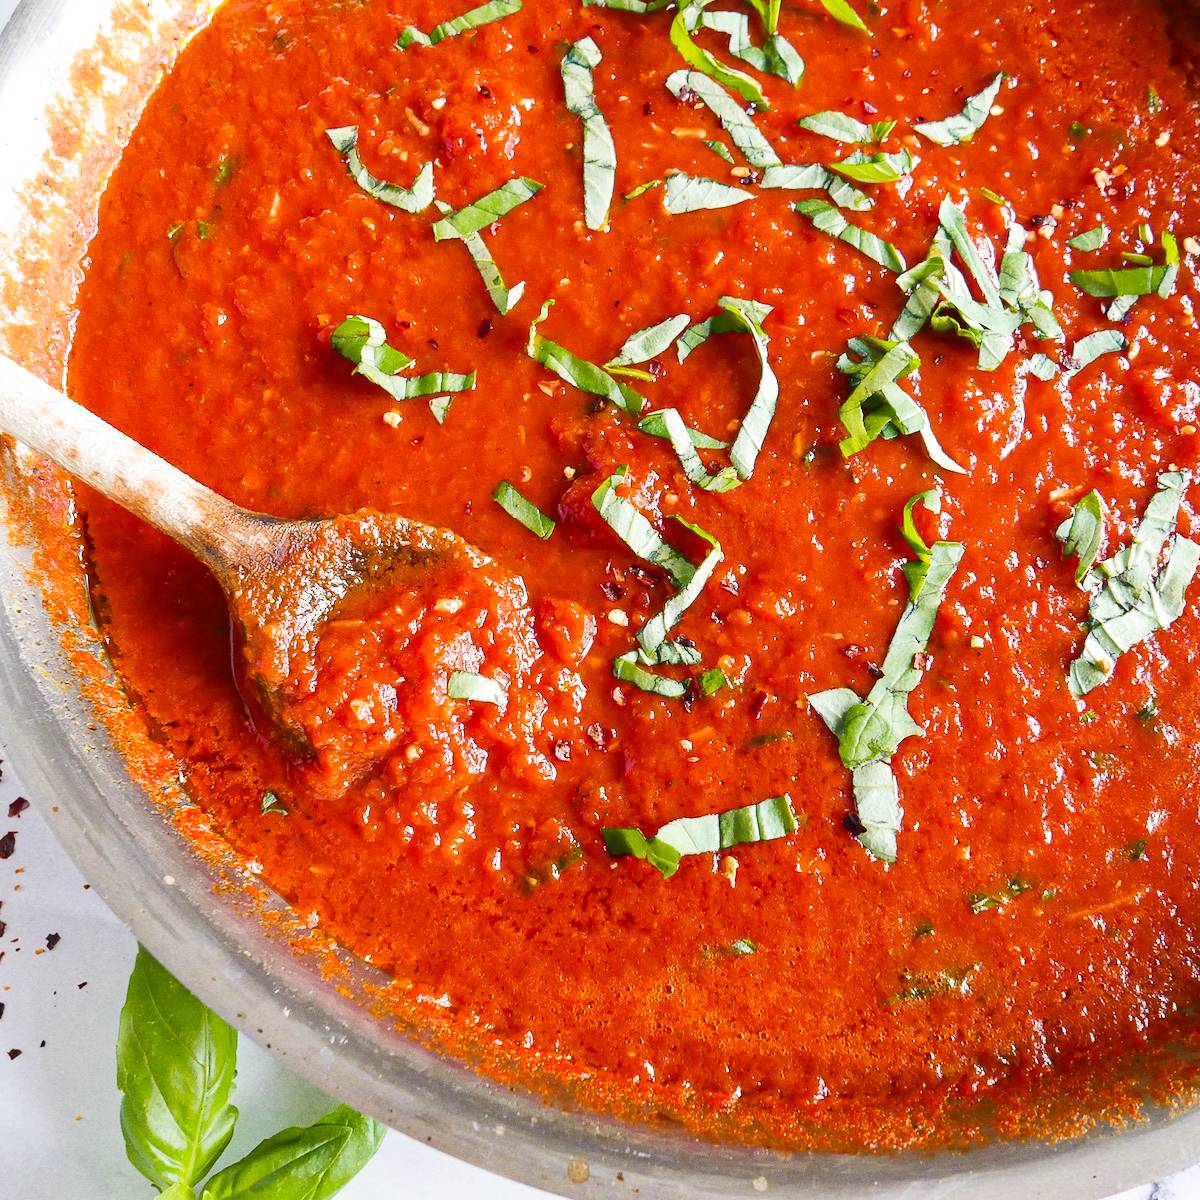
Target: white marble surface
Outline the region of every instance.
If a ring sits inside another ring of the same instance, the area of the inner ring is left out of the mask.
[[[0,1169],[0,1200],[144,1200],[150,1190],[125,1160],[119,1128],[113,1057],[119,1009],[135,950],[134,940],[87,885],[48,830],[40,811],[54,799],[29,795],[30,809],[8,819],[9,804],[23,793],[12,767],[4,762],[0,790],[0,835],[16,833],[15,853],[0,864],[0,1005],[0,1130],[5,1133]],[[364,1172],[341,1194],[348,1200],[506,1200],[533,1200],[546,1194],[502,1180],[458,1162],[394,1132]],[[282,1069],[270,1055],[242,1039],[237,1099],[242,1115],[230,1154],[235,1157],[282,1125],[314,1119],[331,1103],[311,1086]],[[1123,1194],[1120,1200],[1200,1200],[1200,1166],[1172,1179]],[[15,7],[16,0],[0,0],[0,28]],[[52,951],[46,947],[51,934],[59,935]]]

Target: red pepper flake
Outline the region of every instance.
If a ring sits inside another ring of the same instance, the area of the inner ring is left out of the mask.
[[[608,749],[616,739],[616,730],[602,726],[598,723],[594,723],[587,728],[587,736],[597,748],[603,751]]]
[[[47,935],[46,940],[46,950],[52,950],[58,945],[61,940],[61,935],[56,932]]]
[[[2,1018],[4,1014],[5,1008],[5,1004],[2,1002],[0,1002],[0,1018]]]
[[[88,986],[88,981],[83,981],[77,984],[77,989],[81,990]]]
[[[846,830],[854,836],[857,837],[866,832],[866,828],[856,813],[847,813],[843,818],[843,825]]]
[[[756,720],[760,719],[765,708],[770,699],[769,693],[764,690],[759,689],[754,694],[751,700],[750,707],[750,714],[752,719]]]
[[[29,801],[22,797],[18,797],[9,805],[8,812],[8,818],[13,819],[18,817],[31,806]]]
[[[19,1049],[13,1048],[7,1052],[10,1060],[14,1060],[19,1057],[23,1052]]]
[[[492,319],[486,318],[481,323],[477,331],[477,337],[480,339],[486,339],[494,330],[494,323]]]
[[[0,860],[5,860],[11,857],[15,850],[16,831],[10,831],[0,838]]]

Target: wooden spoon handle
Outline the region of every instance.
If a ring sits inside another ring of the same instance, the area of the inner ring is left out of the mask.
[[[223,580],[240,564],[269,547],[269,521],[234,504],[194,480],[8,358],[0,354],[0,431],[11,435],[178,542],[204,561]]]

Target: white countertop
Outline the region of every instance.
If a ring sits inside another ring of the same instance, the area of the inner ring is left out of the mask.
[[[40,814],[55,798],[29,795],[30,808],[10,818],[9,805],[24,793],[10,763],[0,762],[0,837],[16,833],[14,853],[0,863],[0,1128],[5,1134],[0,1169],[0,1200],[145,1200],[149,1187],[126,1161],[119,1127],[114,1055],[118,1016],[135,951],[135,940],[91,890],[51,834]],[[367,1168],[340,1195],[353,1200],[531,1200],[546,1193],[505,1181],[463,1164],[398,1133],[391,1133]],[[266,1052],[242,1038],[236,1100],[241,1114],[229,1161],[284,1125],[309,1122],[333,1105],[315,1088],[281,1068]],[[1123,1194],[1118,1200],[1200,1200],[1199,1167],[1173,1178]],[[0,0],[0,28],[7,20],[17,0]]]

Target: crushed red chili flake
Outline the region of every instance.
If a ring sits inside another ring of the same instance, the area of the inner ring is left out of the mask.
[[[7,1052],[10,1060],[14,1060],[19,1057],[23,1053],[20,1049],[12,1048]]]
[[[56,932],[47,935],[46,940],[46,950],[54,950],[61,940],[61,935]]]
[[[10,858],[15,851],[16,835],[16,831],[9,831],[0,838],[0,860],[4,860]]]
[[[9,819],[18,817],[30,807],[29,801],[23,797],[18,797],[10,803],[8,810]]]

